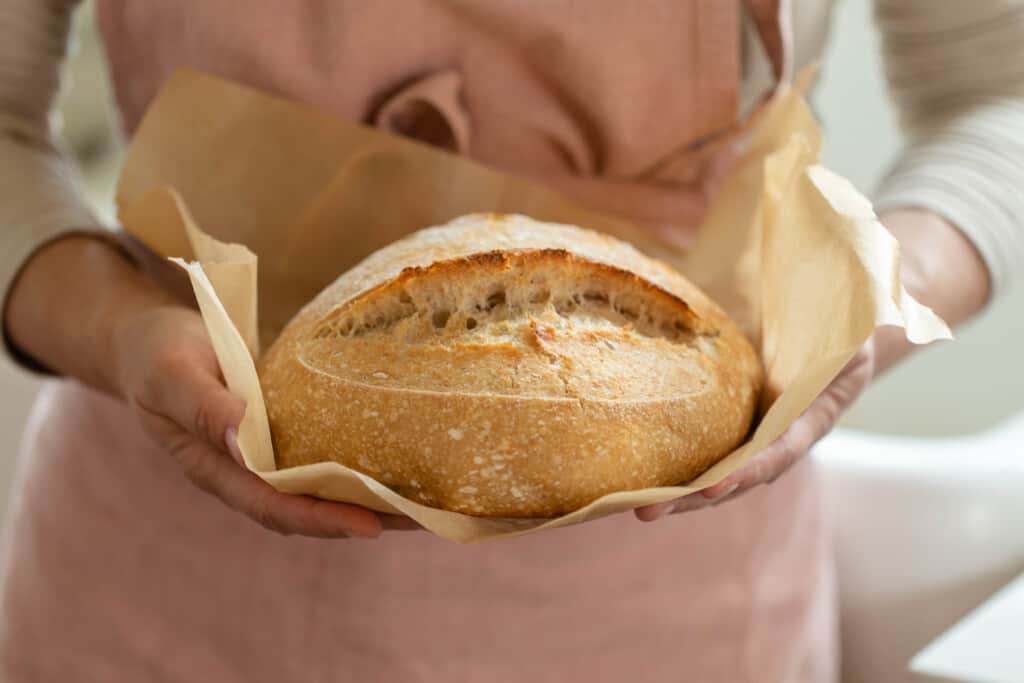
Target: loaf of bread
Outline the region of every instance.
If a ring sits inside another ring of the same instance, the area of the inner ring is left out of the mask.
[[[261,359],[260,372],[279,469],[332,460],[367,474],[410,499],[439,508],[481,516],[548,518],[572,511],[609,492],[683,483],[700,474],[744,440],[752,421],[762,383],[762,368],[752,346],[725,313],[677,272],[620,241],[582,228],[538,222],[522,216],[471,215],[416,233],[377,252],[340,277],[299,312]]]

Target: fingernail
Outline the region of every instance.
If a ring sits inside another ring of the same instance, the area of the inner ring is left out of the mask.
[[[663,518],[670,513],[674,506],[672,503],[662,503],[656,510],[650,521],[655,521]]]
[[[382,523],[378,517],[374,514],[362,515],[364,514],[353,515],[352,511],[348,511],[341,526],[350,537],[364,538],[368,539],[377,538],[382,533],[383,527]]]
[[[702,492],[705,497],[712,500],[715,500],[726,497],[734,492],[738,489],[739,483],[735,482],[723,489],[716,489],[716,487],[711,487]]]
[[[373,533],[364,530],[352,529],[346,529],[347,532],[351,537],[363,539],[374,539],[378,538],[380,534],[379,532]]]
[[[379,537],[381,533],[381,529],[379,528],[373,530],[354,527],[352,526],[345,527],[345,531],[349,536],[366,539],[373,539]]]
[[[226,429],[225,438],[225,443],[230,454],[237,463],[245,468],[245,463],[238,444],[238,436],[237,429],[233,428]]]

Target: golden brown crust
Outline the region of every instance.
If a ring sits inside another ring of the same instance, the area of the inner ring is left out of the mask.
[[[571,511],[608,492],[684,482],[695,477],[741,442],[749,427],[762,381],[760,364],[752,348],[726,314],[675,271],[617,240],[578,228],[539,223],[519,216],[469,216],[413,235],[378,252],[338,279],[297,315],[259,363],[279,468],[332,459],[369,474],[415,501],[469,514],[511,517],[551,517]]]

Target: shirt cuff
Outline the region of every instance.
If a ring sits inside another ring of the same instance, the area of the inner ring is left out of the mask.
[[[114,240],[114,235],[103,227],[76,191],[73,168],[57,152],[20,144],[11,144],[10,140],[0,138],[0,157],[6,160],[0,167],[0,241],[0,323],[5,312],[8,296],[17,277],[24,265],[39,248],[61,237],[73,234],[89,234],[105,240]],[[12,345],[4,329],[0,335],[0,361],[12,361],[23,368],[37,373],[48,371]]]

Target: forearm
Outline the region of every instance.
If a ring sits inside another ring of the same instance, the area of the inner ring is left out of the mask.
[[[116,273],[125,265],[115,249],[98,244],[86,249],[81,237],[76,248],[63,243],[62,235],[73,232],[107,235],[77,191],[74,166],[64,158],[51,126],[73,11],[79,0],[57,0],[41,3],[36,0],[9,0],[0,4],[0,135],[0,259],[0,317],[25,355],[37,359],[43,364],[109,388],[109,381],[100,376],[100,366],[87,359],[86,339],[98,331],[86,317],[97,305],[110,303],[115,287],[106,288],[105,278],[116,284],[132,275]],[[77,249],[90,255],[80,260],[72,256]],[[100,267],[107,257],[113,257],[105,272]],[[12,336],[5,336],[2,341],[12,346]],[[10,301],[14,310],[3,307]],[[17,294],[12,290],[17,277]],[[7,350],[0,344],[0,356]]]
[[[120,323],[134,315],[155,307],[180,304],[179,300],[147,278],[134,263],[113,245],[91,237],[70,235],[41,247],[23,267],[10,290],[4,311],[4,327],[9,339],[20,351],[51,370],[75,377],[88,384],[109,393],[117,394],[119,386],[117,360],[112,343]]]
[[[902,125],[906,146],[873,198],[882,213],[903,214],[899,209],[917,208],[945,218],[947,226],[934,219],[903,219],[889,222],[912,259],[915,250],[944,252],[960,235],[949,230],[954,225],[968,240],[960,240],[967,251],[972,245],[986,265],[993,297],[1006,289],[1018,275],[1024,259],[1024,236],[1019,217],[1024,214],[1024,144],[1019,133],[1024,125],[1024,7],[1018,0],[979,0],[967,3],[935,3],[928,0],[876,0],[876,16],[882,35],[888,85]],[[960,255],[939,253],[928,279],[930,288],[945,288],[934,306],[954,323],[973,311],[979,292],[954,293],[958,288],[975,286],[964,280],[974,269],[972,263],[960,263]],[[943,305],[963,306],[964,310],[941,311]]]
[[[984,306],[990,295],[990,280],[989,271],[979,253],[963,233],[940,216],[925,210],[907,209],[885,212],[880,217],[882,222],[899,241],[901,253],[901,278],[908,292],[917,300],[933,309],[951,326],[958,325],[971,317]],[[893,328],[882,328],[875,335],[877,343],[876,372],[882,372],[910,352],[915,346],[905,339],[902,330]]]

